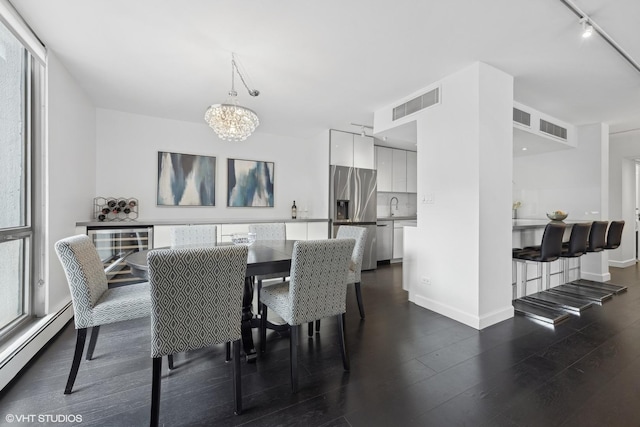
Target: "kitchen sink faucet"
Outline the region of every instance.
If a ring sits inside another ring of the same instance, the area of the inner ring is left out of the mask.
[[[393,216],[393,210],[392,210],[394,198],[395,200],[395,209],[397,212],[398,208],[398,198],[394,196],[390,200],[390,216]]]

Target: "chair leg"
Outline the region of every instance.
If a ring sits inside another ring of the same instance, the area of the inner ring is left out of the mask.
[[[159,423],[160,396],[161,392],[161,379],[162,361],[162,357],[153,357],[152,374],[152,391],[151,402],[150,425],[152,427],[157,427]]]
[[[321,320],[319,319],[315,321],[315,332],[318,333],[320,332]]]
[[[337,316],[338,320],[339,336],[341,350],[343,362],[343,366],[345,371],[350,371],[350,362],[347,348],[345,328],[345,313]]]
[[[310,322],[308,322],[308,336],[311,337],[313,336],[314,332],[314,322],[312,321]]]
[[[355,288],[358,306],[360,314],[361,319],[365,319],[365,315],[363,303],[361,289],[361,284],[362,283],[359,282],[355,283]]]
[[[226,348],[226,352],[225,361],[228,362],[231,360],[231,343],[229,342],[227,342],[225,346]]]
[[[266,330],[268,309],[267,306],[261,303],[262,309],[262,313],[260,321],[260,349],[263,354],[266,350]]]
[[[291,374],[292,393],[297,393],[298,389],[298,359],[297,355],[298,339],[298,333],[299,325],[291,325],[290,330],[290,352]]]
[[[86,328],[77,329],[77,336],[75,349],[74,356],[71,369],[65,389],[64,394],[71,394],[72,390],[78,371],[83,352],[86,339],[87,330]]]
[[[262,280],[257,280],[257,302],[258,300],[257,309],[258,313],[257,314],[261,315],[262,313],[262,306],[260,298],[261,291],[262,285]]]
[[[91,360],[93,355],[93,354],[96,344],[99,332],[100,326],[94,326],[92,329],[88,348],[86,356],[86,360]]]
[[[168,363],[168,368],[171,370],[175,369],[174,368],[174,361],[173,356],[174,355],[171,354],[167,355]]]
[[[234,399],[235,409],[234,413],[239,416],[242,412],[242,405],[241,382],[241,375],[240,352],[240,340],[235,340],[233,343],[234,362],[233,363],[233,379]]]

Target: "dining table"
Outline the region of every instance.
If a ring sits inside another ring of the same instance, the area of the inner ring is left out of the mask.
[[[296,240],[258,240],[248,246],[247,269],[244,283],[242,315],[241,315],[242,345],[248,363],[254,363],[257,356],[253,342],[252,329],[258,327],[260,320],[253,312],[253,303],[255,282],[254,276],[282,272],[286,274],[290,269],[293,250]],[[150,251],[172,249],[168,247],[162,247],[135,252],[126,256],[125,261],[131,269],[131,273],[137,277],[148,278],[148,270],[147,255]],[[287,329],[288,325],[279,325],[267,322],[269,329],[281,331]],[[175,249],[193,247],[203,247],[196,245],[189,245],[172,248]],[[234,245],[233,243],[219,242],[216,246]]]

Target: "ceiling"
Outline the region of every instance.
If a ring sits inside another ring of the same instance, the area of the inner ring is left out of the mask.
[[[257,131],[310,139],[329,128],[359,132],[351,123],[373,124],[373,112],[476,61],[483,61],[514,76],[514,100],[574,125],[598,122],[609,123],[613,132],[640,127],[640,75],[597,35],[587,40],[581,39],[577,16],[558,0],[422,0],[349,0],[302,1],[296,0],[134,0],[10,0],[44,43],[52,49],[97,107],[202,124],[205,110],[211,104],[224,102],[230,89],[231,51],[235,53],[250,80],[249,85],[260,90],[260,97],[250,97],[238,81],[239,103],[256,111],[262,123]],[[636,60],[640,62],[640,39],[637,35],[640,0],[572,0]]]

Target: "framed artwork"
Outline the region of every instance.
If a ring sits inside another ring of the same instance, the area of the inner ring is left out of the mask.
[[[215,191],[216,157],[166,152],[158,152],[157,201],[157,206],[215,206]]]
[[[228,159],[228,167],[227,171],[228,177],[227,206],[232,207],[274,207],[274,163],[272,162],[232,159]]]

